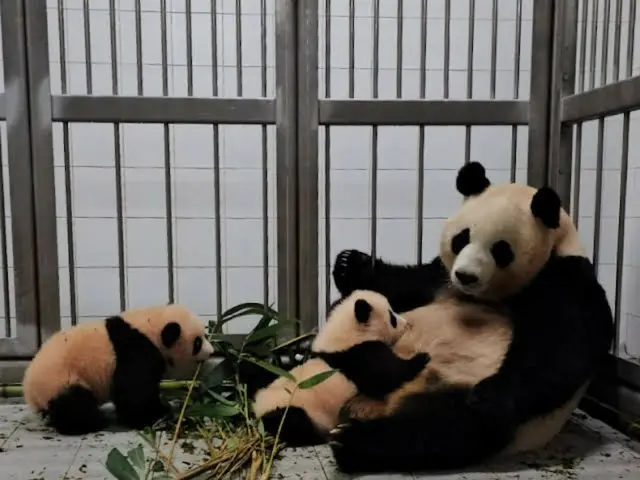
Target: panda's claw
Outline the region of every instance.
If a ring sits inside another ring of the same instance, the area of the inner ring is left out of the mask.
[[[342,250],[336,257],[334,264],[333,273],[334,282],[339,292],[344,296],[349,294],[356,289],[365,287],[362,283],[366,279],[368,271],[372,262],[371,256],[356,249]]]

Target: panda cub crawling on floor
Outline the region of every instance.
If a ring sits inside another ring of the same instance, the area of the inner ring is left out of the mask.
[[[275,436],[284,414],[285,418],[279,438],[290,446],[303,446],[324,443],[329,431],[337,425],[339,412],[345,401],[360,391],[372,398],[383,398],[422,371],[430,358],[427,353],[419,353],[408,359],[402,359],[394,354],[391,347],[411,326],[406,320],[393,312],[386,298],[375,292],[358,290],[335,304],[324,326],[315,338],[311,347],[311,359],[289,371],[298,383],[314,376],[333,369],[338,371],[312,388],[295,390],[295,383],[284,377],[278,377],[264,388],[258,389],[254,399],[253,409],[257,417],[262,419],[266,431]]]
[[[26,370],[23,381],[24,397],[31,409],[41,414],[59,434],[79,435],[102,430],[109,423],[99,408],[102,404],[113,401],[119,423],[128,428],[141,429],[154,423],[168,413],[169,407],[162,403],[159,396],[159,384],[168,367],[191,368],[213,356],[213,347],[206,337],[204,323],[187,308],[178,303],[130,310],[103,320],[83,323],[56,333],[43,344]]]

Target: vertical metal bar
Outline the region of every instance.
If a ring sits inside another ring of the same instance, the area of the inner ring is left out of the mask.
[[[84,36],[85,59],[87,94],[91,95],[93,82],[92,79],[92,65],[91,46],[90,23],[90,15],[89,0],[84,0],[83,3]]]
[[[236,0],[236,69],[237,91],[237,97],[243,97],[243,74],[242,67],[243,69],[242,54],[242,19],[241,0]]]
[[[318,0],[308,0],[298,5],[298,49],[297,53],[298,75],[298,89],[297,112],[299,211],[305,213],[298,219],[298,229],[299,247],[298,251],[299,277],[299,313],[302,331],[306,333],[318,326],[318,247],[318,107]]]
[[[604,156],[604,138],[605,118],[601,116],[598,120],[598,138],[596,164],[596,179],[595,194],[593,255],[593,262],[597,273],[598,270],[600,241],[601,221],[602,197],[603,162]],[[601,49],[601,62],[600,85],[604,85],[607,79],[608,45],[610,13],[611,0],[605,0],[604,7],[603,32]]]
[[[521,58],[520,60],[521,50],[522,22],[522,0],[517,0],[516,9],[516,33],[515,31],[516,41],[514,55],[514,66],[513,89],[513,98],[518,100],[519,96],[520,70],[521,66]],[[517,159],[517,140],[518,126],[512,126],[511,139],[511,155],[510,180],[512,183],[516,181]]]
[[[349,98],[354,98],[355,90],[355,19],[355,0],[349,0],[349,53],[348,94]]]
[[[51,103],[43,99],[43,92],[50,92],[48,29],[46,6],[44,2],[24,2],[28,67],[28,78],[30,133],[33,190],[37,287],[37,311],[39,322],[40,342],[44,341],[60,329],[60,305],[56,206]],[[25,161],[27,157],[23,157],[19,161]],[[12,98],[7,91],[7,97]]]
[[[141,7],[141,0],[135,0],[135,22],[136,44],[137,75],[137,87],[138,95],[143,95],[143,65],[142,42],[142,30]]]
[[[575,151],[573,177],[574,190],[571,204],[572,208],[572,218],[577,229],[579,222],[579,209],[581,172],[582,134],[583,125],[581,121],[575,125],[576,130]],[[579,58],[578,85],[577,90],[582,93],[585,89],[586,73],[587,33],[588,14],[589,0],[582,0],[581,34],[581,45]]]
[[[71,173],[70,148],[70,127],[68,122],[63,122],[62,126],[63,130],[63,158],[65,178],[65,186],[67,245],[69,276],[70,294],[70,304],[71,326],[76,325],[78,320],[76,276],[75,253],[74,227],[73,218],[73,193]],[[66,63],[66,28],[64,16],[65,12],[64,5],[64,0],[58,0],[58,6],[59,56],[61,75],[61,90],[62,94],[68,93]]]
[[[222,316],[223,311],[222,296],[222,252],[221,231],[222,227],[221,214],[221,177],[220,168],[219,125],[213,124],[213,155],[214,177],[214,198],[215,220],[215,236],[214,241],[216,265],[216,313],[219,320]],[[212,95],[216,98],[219,94],[218,83],[218,43],[217,0],[213,0],[211,6],[211,19],[210,19],[212,35],[211,52],[212,50]]]
[[[170,134],[170,128],[168,123],[163,123],[163,139],[165,198],[166,225],[167,239],[167,268],[168,286],[167,284],[169,303],[175,303],[175,282],[174,259],[173,224],[173,218],[171,157]],[[161,0],[160,6],[161,24],[162,88],[163,96],[169,96],[168,61],[168,45],[167,4],[167,0]],[[186,29],[190,32],[189,28]]]
[[[403,62],[403,0],[398,0],[397,5],[397,44],[396,53],[397,57],[396,72],[396,96],[398,99],[402,98],[402,84]]]
[[[425,125],[419,125],[418,155],[417,203],[417,263],[422,263],[422,253],[424,233],[423,217],[424,215],[424,194],[425,140]],[[419,94],[421,99],[426,98],[426,69],[427,47],[427,34],[428,0],[422,0],[421,7],[420,58],[420,90]]]
[[[593,0],[592,7],[592,16],[590,52],[590,76],[589,89],[595,89],[596,67],[597,46],[598,30],[598,0]]]
[[[443,81],[443,95],[444,99],[449,99],[449,89],[450,83],[449,79],[450,73],[450,37],[451,15],[451,0],[445,0],[444,37],[444,58]]]
[[[475,18],[475,0],[470,0],[469,4],[468,35],[467,75],[466,82],[466,95],[467,99],[471,99],[473,94],[473,72],[474,52]],[[470,163],[471,149],[471,139],[472,129],[471,125],[465,125],[465,164]]]
[[[490,98],[495,99],[497,60],[497,44],[498,22],[498,0],[493,0],[492,11],[492,27],[491,48],[490,81]]]
[[[264,303],[266,307],[269,303],[269,229],[268,206],[269,199],[268,190],[268,161],[267,126],[262,124],[261,129],[262,159],[262,205],[263,227],[263,283]],[[267,59],[266,0],[261,0],[260,8],[261,48],[261,80],[262,86],[261,91],[262,97],[267,97]]]
[[[575,87],[575,73],[577,40],[578,0],[566,0],[556,4],[556,11],[554,23],[554,35],[556,42],[553,51],[553,55],[549,142],[550,164],[549,179],[550,183],[556,190],[565,209],[570,209],[571,191],[571,170],[572,164],[573,130],[572,124],[566,124],[561,122],[561,97],[573,94]]]
[[[126,306],[126,273],[124,261],[125,255],[125,248],[123,210],[122,164],[121,153],[120,124],[114,123],[113,125],[116,192],[117,232],[118,254],[119,289],[119,301],[121,310],[125,310]],[[110,18],[111,56],[112,86],[112,92],[114,96],[118,95],[119,88],[118,77],[118,65],[116,27],[116,9],[115,0],[110,0],[109,14]],[[141,39],[138,39],[138,94],[142,94],[142,72],[141,64],[142,60]],[[136,18],[140,16],[140,7],[139,0],[136,0]],[[136,30],[137,35],[141,35],[139,27],[138,18],[135,23],[137,23]]]
[[[278,310],[285,316],[297,315],[298,307],[297,287],[298,283],[297,252],[298,244],[297,211],[297,144],[296,121],[296,65],[297,61],[296,12],[296,0],[276,0],[276,115],[277,183],[277,206],[278,216],[277,220],[278,242]]]
[[[1,13],[0,17],[5,78],[5,98],[10,99],[16,107],[7,109],[7,141],[10,197],[14,264],[15,296],[17,324],[16,338],[0,338],[0,354],[8,356],[19,356],[33,355],[39,346],[36,274],[34,213],[34,194],[31,162],[26,160],[30,158],[31,152],[28,104],[29,106],[26,55],[25,20],[24,1],[5,1],[0,3]]]
[[[624,257],[624,246],[626,223],[626,212],[628,169],[629,146],[630,112],[626,112],[623,116],[622,149],[621,160],[620,189],[617,246],[616,255],[616,264],[615,297],[614,301],[615,309],[615,338],[613,346],[613,354],[619,357],[621,349],[620,341],[621,337],[621,307]],[[631,77],[633,70],[634,42],[635,38],[636,0],[630,0],[629,5],[629,26],[627,42],[626,61],[626,76]]]
[[[553,30],[553,0],[538,0],[533,3],[533,11],[532,44],[533,45],[530,72],[535,72],[531,77],[530,87],[528,151],[527,184],[537,187],[547,184],[548,174],[549,120],[551,77],[551,61],[553,50],[552,36]]]
[[[622,23],[622,0],[616,0],[616,7],[615,23],[614,38],[613,71],[613,77],[614,81],[620,81],[620,59],[621,45]]]
[[[6,205],[5,200],[5,186],[4,169],[2,166],[3,161],[2,156],[2,144],[0,135],[0,209],[2,216],[0,220],[0,242],[2,265],[3,293],[4,305],[5,327],[5,337],[12,338],[11,304],[14,302],[12,301],[9,285],[9,274],[7,230]]]
[[[324,173],[325,179],[324,187],[325,193],[325,209],[324,213],[325,219],[325,243],[324,247],[325,251],[325,311],[328,311],[331,301],[331,281],[330,266],[332,261],[331,254],[331,158],[331,135],[330,126],[324,126],[325,137],[325,143],[324,147],[325,157]],[[325,97],[330,99],[331,93],[331,0],[325,0]]]
[[[378,147],[378,128],[375,124],[372,128],[372,149],[371,182],[372,186],[371,193],[371,251],[372,261],[375,261],[377,246],[377,191]],[[373,7],[373,58],[372,81],[373,99],[378,98],[379,91],[379,42],[380,4],[380,0],[374,0]]]
[[[193,96],[193,48],[192,44],[193,40],[192,23],[192,9],[191,0],[186,0],[185,5],[186,29],[186,50],[187,72],[187,88],[188,96]]]

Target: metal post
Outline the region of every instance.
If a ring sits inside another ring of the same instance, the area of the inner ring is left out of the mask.
[[[573,94],[575,87],[575,73],[577,40],[578,0],[566,0],[560,2],[556,2],[554,16],[553,52],[549,128],[549,184],[556,190],[560,197],[564,208],[569,212],[571,197],[571,177],[573,134],[573,125],[561,122],[561,97]]]
[[[298,78],[297,104],[298,174],[299,215],[298,222],[298,244],[299,285],[298,294],[300,325],[302,331],[307,332],[318,326],[319,292],[319,249],[318,226],[319,219],[318,198],[318,32],[318,0],[311,0],[299,3],[298,14],[297,56]]]

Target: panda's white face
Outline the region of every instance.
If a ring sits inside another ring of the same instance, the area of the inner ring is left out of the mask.
[[[483,298],[500,298],[518,290],[538,273],[549,258],[553,244],[553,230],[546,227],[531,214],[531,200],[535,189],[513,184],[491,186],[480,195],[468,198],[457,212],[446,221],[441,240],[441,257],[450,274],[450,283],[464,293]]]

